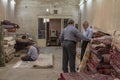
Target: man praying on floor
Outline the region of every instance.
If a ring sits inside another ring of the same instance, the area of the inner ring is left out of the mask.
[[[25,56],[21,57],[21,60],[24,61],[33,61],[37,60],[38,56],[38,52],[36,48],[37,47],[32,46],[31,43],[27,43],[25,46],[28,50],[28,52]]]

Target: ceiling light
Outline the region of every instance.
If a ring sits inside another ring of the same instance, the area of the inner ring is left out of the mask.
[[[15,5],[17,3],[13,0],[11,2],[12,5]]]
[[[49,9],[47,7],[46,12],[49,12]]]

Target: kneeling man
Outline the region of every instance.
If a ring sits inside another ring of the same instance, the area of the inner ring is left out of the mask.
[[[24,61],[33,61],[37,60],[38,56],[38,52],[36,48],[37,47],[32,46],[31,43],[27,43],[25,46],[28,50],[28,52],[25,56],[21,57],[21,60]]]

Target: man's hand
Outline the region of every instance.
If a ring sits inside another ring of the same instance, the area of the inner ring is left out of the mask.
[[[22,57],[25,57],[27,58],[31,56],[27,54]]]

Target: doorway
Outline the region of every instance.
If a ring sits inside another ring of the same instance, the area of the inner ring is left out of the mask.
[[[47,46],[60,46],[60,42],[59,38],[61,31],[61,19],[50,19],[49,24],[47,27],[47,36],[46,34],[47,38],[46,42]]]
[[[48,46],[46,47],[51,46],[61,46],[61,44],[59,38],[60,35],[62,30],[67,26],[68,18],[62,19],[64,18],[49,18],[51,19],[47,18],[39,18],[38,21],[38,44],[41,46],[45,47]]]

